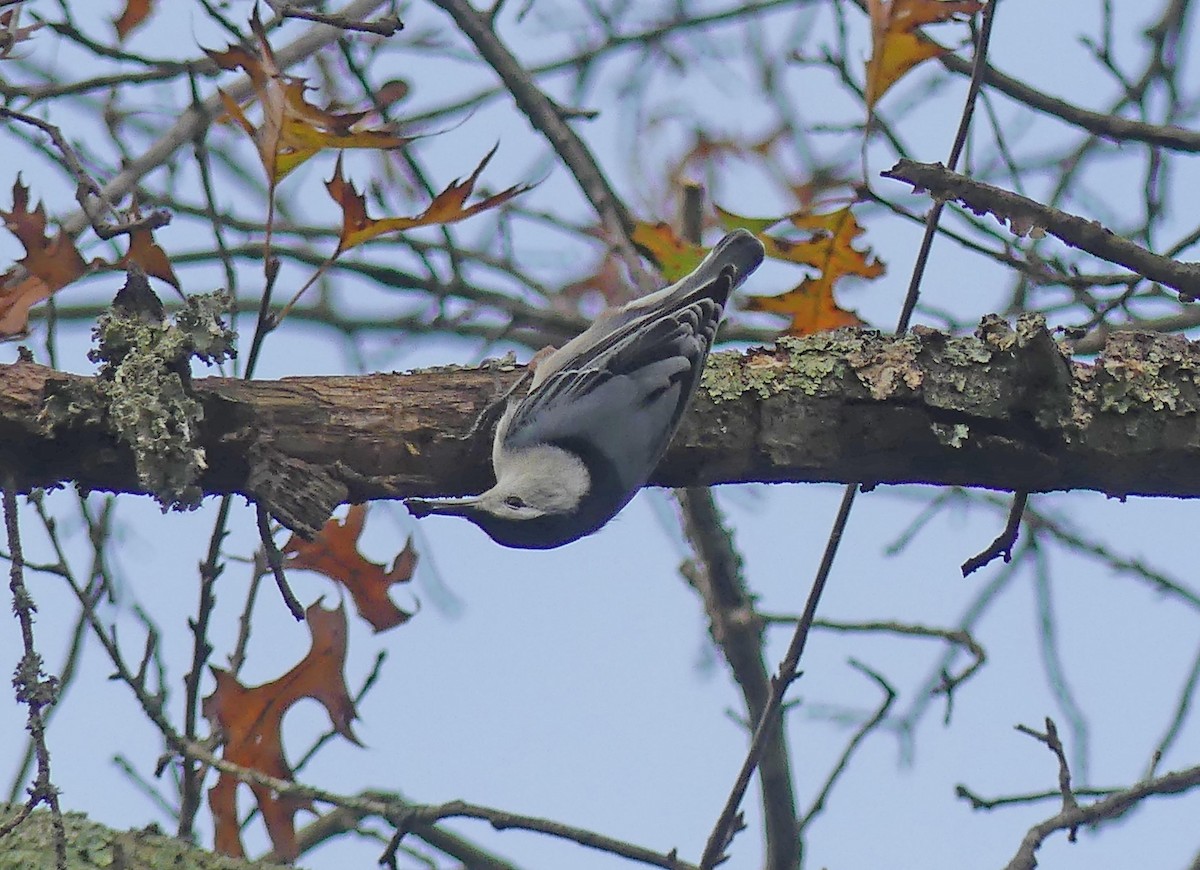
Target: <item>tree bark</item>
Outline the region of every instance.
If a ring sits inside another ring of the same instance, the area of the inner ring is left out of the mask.
[[[1037,316],[1023,317],[1014,328],[990,315],[973,336],[953,337],[922,327],[897,340],[868,330],[845,330],[778,342],[777,347],[714,355],[696,401],[651,483],[675,487],[734,482],[800,482],[919,483],[1030,491],[1089,489],[1113,495],[1200,496],[1200,349],[1182,337],[1127,332],[1112,334],[1094,364],[1071,361]],[[490,429],[466,438],[477,418],[522,374],[521,366],[494,360],[480,368],[449,367],[408,373],[254,381],[208,378],[193,382],[203,410],[194,445],[204,450],[207,468],[198,483],[208,495],[239,493],[263,502],[282,522],[302,532],[316,530],[339,502],[391,497],[448,495],[480,490],[490,484]],[[89,408],[95,380],[22,362],[0,367],[0,470],[13,472],[24,489],[73,482],[87,489],[139,492],[132,451],[112,435],[101,409]]]

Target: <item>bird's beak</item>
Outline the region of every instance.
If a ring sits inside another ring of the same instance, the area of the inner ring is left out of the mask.
[[[413,498],[405,499],[404,503],[412,515],[419,518],[434,514],[457,516],[463,516],[478,503],[478,496],[464,498],[431,500],[420,498]]]

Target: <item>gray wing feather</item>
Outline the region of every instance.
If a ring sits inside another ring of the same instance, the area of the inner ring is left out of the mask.
[[[761,243],[745,230],[729,233],[691,274],[675,284],[605,313],[587,330],[538,365],[528,394],[511,405],[497,437],[508,448],[517,449],[532,445],[587,437],[612,460],[614,466],[642,478],[632,484],[640,485],[659,460],[694,391],[731,291],[762,262],[764,251]],[[633,459],[649,466],[644,468],[629,468]]]
[[[585,352],[563,364],[516,405],[503,435],[506,448],[517,449],[535,444],[571,441],[585,436],[631,479],[623,482],[639,486],[657,462],[690,399],[721,318],[723,302],[733,277],[726,273],[717,279],[716,298],[697,297],[674,311],[633,318],[586,348]]]

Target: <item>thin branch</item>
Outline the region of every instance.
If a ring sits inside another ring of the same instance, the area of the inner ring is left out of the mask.
[[[1149,797],[1184,793],[1200,787],[1200,767],[1193,767],[1182,771],[1169,773],[1157,778],[1142,781],[1126,789],[1090,804],[1067,808],[1029,829],[1014,856],[1006,866],[1006,870],[1033,870],[1037,866],[1036,853],[1046,839],[1059,830],[1075,830],[1084,826],[1093,826],[1119,818]]]
[[[1171,721],[1153,750],[1146,774],[1146,779],[1156,775],[1158,766],[1174,745],[1190,712],[1197,688],[1200,683],[1200,650],[1198,650],[1183,686]]]
[[[724,806],[709,836],[700,863],[701,869],[708,870],[725,860],[727,847],[742,824],[739,807],[764,750],[773,727],[777,727],[784,694],[793,681],[799,677],[798,665],[816,614],[817,606],[831,570],[857,491],[856,484],[846,488],[803,612],[778,672],[771,680],[771,691],[755,729],[748,752]]]
[[[587,830],[541,818],[523,815],[460,801],[451,801],[440,805],[418,806],[412,804],[397,825],[397,833],[380,861],[395,870],[395,851],[412,821],[431,822],[451,818],[472,818],[487,821],[497,830],[515,829],[531,831],[571,841],[583,846],[645,864],[670,870],[696,870],[695,866],[678,858],[675,852],[660,853]]]
[[[1190,153],[1200,152],[1200,132],[1173,125],[1157,125],[1123,117],[1114,113],[1097,112],[1081,108],[1058,98],[1046,94],[1020,81],[989,67],[985,71],[983,80],[986,85],[1027,106],[1112,141],[1137,141],[1173,150]],[[971,62],[948,52],[940,58],[942,64],[950,71],[960,75],[974,74]]]
[[[1045,717],[1045,732],[1039,732],[1028,726],[1019,724],[1014,728],[1019,732],[1032,737],[1047,746],[1057,759],[1058,765],[1058,773],[1059,789],[1064,811],[1078,808],[1078,802],[1071,788],[1071,774],[1064,747],[1058,736],[1056,725],[1050,717]],[[1076,828],[1071,828],[1069,839],[1074,843],[1076,836]]]
[[[762,623],[754,610],[754,596],[748,591],[742,569],[742,560],[716,506],[712,491],[702,486],[675,490],[683,518],[684,533],[696,555],[696,562],[685,568],[684,574],[701,597],[709,620],[710,635],[721,651],[741,691],[750,723],[761,721],[771,692],[771,680],[763,655]],[[777,726],[770,731],[762,756],[760,778],[766,837],[767,866],[781,870],[800,864],[800,835],[788,747],[784,730]]]
[[[299,19],[328,25],[342,30],[366,32],[385,37],[390,37],[405,27],[396,14],[390,14],[373,21],[358,20],[343,14],[327,14],[301,8],[296,4],[282,0],[267,0],[267,4],[281,17]]]
[[[971,663],[957,675],[947,674],[942,683],[931,690],[930,694],[949,694],[972,676],[986,663],[987,657],[984,648],[964,629],[949,629],[892,621],[845,622],[823,619],[813,620],[813,628],[844,633],[880,633],[945,640],[952,647],[968,652],[972,657]],[[766,624],[793,625],[798,622],[799,616],[763,613],[759,618]]]
[[[964,785],[960,784],[955,787],[955,795],[968,802],[975,811],[987,811],[1009,806],[1021,806],[1048,800],[1056,799],[1061,801],[1062,793],[1060,789],[1056,789],[1024,794],[1007,795],[996,798],[985,798],[977,794]],[[1119,793],[1122,789],[1110,788],[1082,788],[1073,790],[1075,797],[1106,797]]]
[[[984,8],[982,25],[974,51],[972,78],[959,123],[946,164],[951,170],[956,167],[965,146],[980,88],[983,74],[987,67],[987,56],[995,13],[1000,0],[990,0]],[[932,245],[939,224],[944,202],[938,199],[927,215],[924,232],[914,264],[905,298],[895,333],[901,335],[907,331],[916,305]]]
[[[304,610],[296,598],[287,580],[283,564],[283,557],[275,543],[270,527],[270,518],[266,509],[260,504],[256,505],[257,525],[266,561],[271,571],[278,589],[289,611],[298,622],[304,620]]]
[[[54,833],[54,851],[57,870],[67,870],[67,851],[66,832],[58,797],[58,790],[51,779],[50,756],[45,737],[46,723],[45,711],[55,703],[58,693],[58,680],[44,673],[41,655],[36,650],[33,631],[34,614],[37,608],[25,585],[15,483],[10,474],[4,482],[2,499],[10,562],[10,588],[13,599],[13,612],[19,622],[24,652],[17,666],[13,681],[17,702],[27,707],[27,729],[33,741],[37,766],[37,772],[24,810],[0,826],[0,839],[17,827],[38,804],[46,804],[50,811]]]
[[[102,239],[106,240],[141,229],[157,229],[169,223],[171,219],[170,213],[161,209],[153,210],[137,218],[121,217],[117,208],[106,196],[99,184],[88,174],[75,150],[67,141],[58,127],[33,116],[0,106],[0,118],[7,118],[36,127],[48,135],[60,153],[67,168],[76,181],[76,198],[87,217],[94,232]],[[105,217],[100,210],[99,204],[118,217],[115,222]],[[93,197],[100,202],[93,202]]]
[[[965,561],[960,568],[964,578],[985,566],[997,558],[1002,558],[1005,563],[1011,562],[1013,549],[1017,541],[1021,523],[1028,500],[1029,492],[1020,491],[1014,494],[1005,527],[998,537],[983,551]]]
[[[607,180],[587,146],[565,121],[559,107],[537,87],[530,72],[524,69],[492,29],[487,15],[474,9],[467,0],[434,0],[450,16],[500,77],[519,109],[525,113],[534,127],[543,133],[578,183],[600,218],[608,239],[616,248],[633,276],[643,275],[638,257],[629,238],[633,228],[633,220]],[[643,291],[651,288],[644,277],[637,282]]]
[[[896,697],[895,690],[881,675],[856,660],[851,659],[849,665],[864,674],[878,685],[883,693],[883,698],[873,714],[856,730],[829,774],[808,811],[800,821],[800,828],[802,832],[825,808],[829,795],[837,781],[846,770],[851,759],[866,737],[884,721]]]

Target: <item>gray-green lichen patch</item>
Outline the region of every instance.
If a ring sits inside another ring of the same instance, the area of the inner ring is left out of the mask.
[[[1175,336],[1147,336],[1130,333],[1118,333],[1109,340],[1103,354],[1097,361],[1097,376],[1092,379],[1100,410],[1124,413],[1143,406],[1156,412],[1169,411],[1179,416],[1197,413],[1200,409],[1200,399],[1196,386],[1200,377],[1200,359],[1194,346],[1185,339]]]
[[[810,396],[831,394],[837,392],[845,372],[847,356],[861,350],[869,333],[844,329],[799,338],[783,337],[771,348],[755,348],[744,354],[733,352],[712,355],[702,377],[701,388],[714,402],[732,401],[749,392],[763,399],[785,392],[794,391]]]
[[[204,449],[198,445],[198,429],[204,410],[191,391],[189,360],[193,355],[207,362],[218,362],[234,355],[234,335],[220,319],[230,302],[225,293],[191,296],[173,322],[164,320],[152,304],[116,304],[134,297],[155,300],[144,277],[133,272],[113,308],[100,317],[94,329],[95,346],[88,357],[102,366],[93,392],[60,392],[48,398],[40,419],[49,429],[99,419],[132,451],[139,485],[166,509],[189,509],[198,505],[203,494],[196,482],[206,466]],[[127,293],[137,281],[145,285]]]
[[[933,423],[932,428],[936,438],[941,444],[954,448],[961,448],[967,441],[970,433],[969,426],[964,423],[949,424]]]
[[[897,339],[884,341],[877,339],[846,355],[846,361],[853,369],[862,385],[877,402],[896,397],[898,393],[914,393],[921,388],[924,378],[918,359],[922,346],[921,336],[907,335]]]

